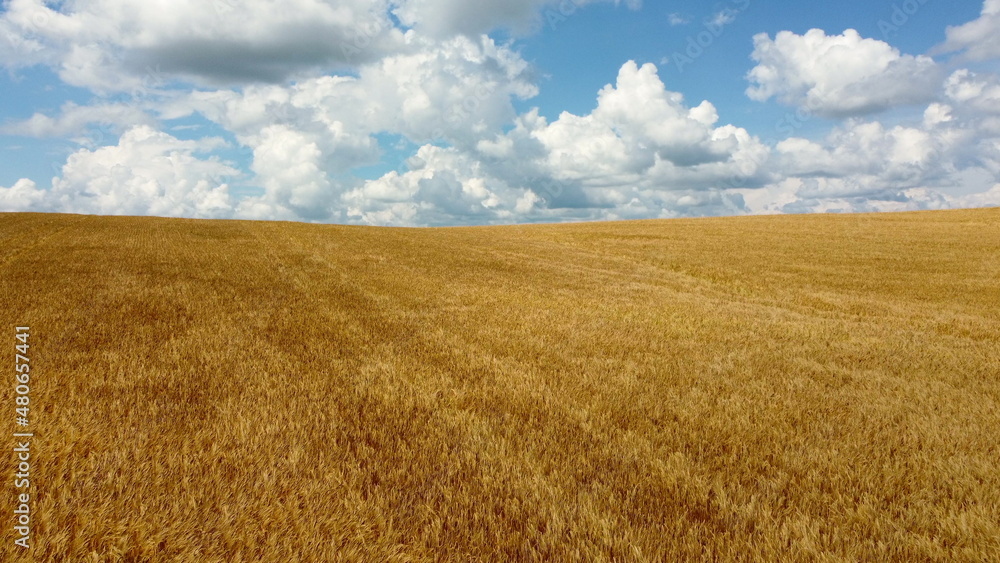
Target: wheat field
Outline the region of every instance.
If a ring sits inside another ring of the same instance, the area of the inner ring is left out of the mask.
[[[279,223],[0,213],[0,354],[3,365],[14,366],[15,326],[31,326],[31,548],[14,546],[15,457],[8,453],[0,501],[6,516],[0,559],[8,561],[1000,561],[1000,209],[890,214],[783,216],[434,229],[404,229]],[[14,429],[14,371],[8,367],[0,403]]]

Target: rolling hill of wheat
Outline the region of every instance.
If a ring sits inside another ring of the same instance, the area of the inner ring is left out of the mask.
[[[893,214],[787,216],[438,229],[399,229],[279,223],[0,213],[0,365],[10,365],[0,397],[4,428],[15,430],[15,326],[31,329],[31,551],[15,546],[11,524],[4,527],[0,559],[48,561],[786,561],[983,561],[1000,559],[1000,209]],[[0,506],[9,519],[19,492],[8,477],[0,488]],[[13,475],[17,459],[8,453],[3,474]]]

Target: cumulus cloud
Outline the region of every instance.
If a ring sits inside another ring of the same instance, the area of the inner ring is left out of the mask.
[[[535,124],[531,135],[540,142],[545,151],[547,168],[554,177],[597,187],[636,183],[654,189],[701,189],[717,186],[733,176],[753,174],[758,164],[766,159],[766,148],[743,129],[729,125],[717,127],[718,116],[715,107],[706,100],[693,107],[684,106],[683,95],[666,89],[653,64],[646,64],[640,67],[630,60],[620,70],[616,84],[607,86],[599,93],[596,109],[585,117],[564,113],[551,124],[541,121]]]
[[[939,125],[945,124],[950,122],[954,119],[952,114],[953,108],[946,104],[936,103],[932,103],[925,109],[924,114],[923,125],[925,129],[931,129]]]
[[[374,126],[401,133],[417,143],[443,138],[456,143],[470,143],[509,122],[515,115],[512,98],[527,99],[538,94],[530,67],[519,55],[506,46],[499,46],[486,35],[473,39],[459,37],[438,43],[430,43],[413,38],[419,49],[410,54],[387,57],[378,63],[361,68],[356,97],[366,97],[375,105],[374,112],[385,120],[374,119]]]
[[[31,180],[22,179],[9,188],[0,188],[0,203],[5,209],[66,212],[111,215],[146,215],[180,217],[215,218],[232,216],[233,202],[224,179],[238,175],[239,171],[216,158],[199,158],[197,154],[209,152],[220,147],[223,141],[216,139],[193,141],[180,140],[147,126],[139,126],[124,132],[117,145],[102,147],[94,150],[82,149],[71,155],[49,189],[39,188]]]
[[[687,107],[681,95],[667,90],[653,66],[628,62],[621,68],[616,83],[600,90],[594,111],[582,116],[564,113],[551,123],[534,110],[518,117],[512,130],[479,140],[473,147],[422,147],[403,173],[392,172],[345,195],[351,216],[370,223],[398,221],[404,223],[477,222],[481,223],[523,220],[658,217],[744,212],[743,196],[730,190],[761,174],[769,149],[744,130],[730,125],[717,126],[718,114],[710,101]]]
[[[976,207],[995,207],[1000,206],[1000,184],[996,184],[991,188],[984,192],[979,192],[952,198],[951,207],[957,207],[973,208]]]
[[[41,138],[50,137],[81,137],[91,125],[98,125],[111,131],[119,133],[136,125],[153,125],[154,121],[146,112],[132,105],[126,104],[102,104],[91,106],[80,106],[72,102],[68,102],[62,106],[60,115],[53,117],[36,112],[28,119],[0,126],[0,133]]]
[[[847,213],[909,211],[979,207],[1000,206],[1000,184],[979,192],[968,194],[951,194],[939,189],[920,187],[897,190],[886,190],[872,191],[857,187],[851,179],[787,178],[761,189],[744,192],[747,208],[755,214],[798,213]]]
[[[901,105],[925,103],[934,99],[941,84],[941,71],[933,60],[926,56],[904,55],[885,42],[861,37],[854,29],[848,29],[843,34],[828,36],[820,29],[811,29],[804,36],[787,31],[779,32],[773,40],[766,34],[755,35],[752,57],[758,64],[746,75],[751,84],[746,93],[752,100],[765,101],[773,97],[785,104],[799,106],[828,117],[843,117],[865,115]]]
[[[425,145],[408,163],[409,170],[403,173],[392,172],[346,193],[343,198],[349,221],[378,225],[420,225],[485,224],[519,222],[574,220],[608,220],[638,218],[691,216],[744,213],[743,195],[722,190],[697,190],[681,188],[668,191],[644,188],[635,184],[623,184],[601,188],[581,188],[576,185],[539,177],[532,179],[508,170],[501,170],[456,149]]]
[[[49,62],[52,58],[43,41],[36,34],[45,22],[44,18],[34,18],[29,14],[22,14],[16,18],[12,18],[15,2],[11,2],[7,7],[8,11],[0,17],[0,62],[9,68],[21,68]]]
[[[300,81],[290,86],[253,86],[237,91],[196,92],[172,105],[168,113],[179,115],[197,111],[239,135],[248,136],[268,125],[283,123],[293,125],[298,129],[331,134],[338,138],[331,142],[339,147],[350,145],[352,136],[365,138],[372,133],[389,132],[405,135],[416,144],[441,139],[454,143],[470,143],[510,122],[515,115],[512,98],[527,99],[538,93],[529,66],[517,53],[485,36],[474,38],[458,37],[440,42],[432,42],[410,33],[406,39],[411,52],[386,57],[377,62],[360,66],[357,77],[323,76]]]
[[[774,165],[785,175],[841,178],[849,176],[879,179],[878,185],[884,187],[890,185],[904,187],[908,184],[924,181],[935,169],[934,165],[943,150],[942,139],[936,139],[928,132],[918,128],[897,126],[887,130],[880,122],[850,122],[846,128],[835,129],[822,144],[800,138],[790,138],[777,143]]]
[[[582,116],[564,113],[550,123],[534,109],[516,118],[512,130],[479,139],[475,144],[456,144],[447,148],[424,144],[407,163],[407,171],[390,173],[345,192],[341,203],[351,221],[372,224],[450,224],[575,219],[614,219],[744,212],[743,195],[729,191],[735,179],[759,174],[769,150],[744,130],[730,125],[717,126],[718,117],[714,106],[706,101],[689,108],[680,95],[666,89],[653,66],[628,63],[622,66],[616,83],[600,90],[594,111]]]
[[[208,84],[257,82],[279,82],[304,71],[349,66],[378,59],[400,47],[403,35],[390,21],[386,2],[379,0],[350,0],[333,3],[320,0],[248,0],[176,0],[166,9],[161,4],[114,0],[86,0],[52,5],[42,0],[11,0],[0,18],[0,30],[7,32],[0,48],[3,63],[9,68],[42,63],[54,67],[66,83],[103,92],[128,91],[175,77]]]
[[[340,221],[346,218],[342,195],[362,182],[351,176],[351,169],[377,163],[383,151],[376,137],[382,133],[404,136],[414,143],[443,142],[468,151],[516,117],[512,99],[532,97],[537,91],[529,65],[508,46],[499,45],[487,36],[430,40],[411,31],[405,34],[400,52],[358,66],[355,76],[316,76],[285,85],[251,84],[237,90],[176,91],[145,104],[158,119],[130,104],[107,104],[84,107],[66,104],[58,116],[36,114],[29,119],[6,125],[6,133],[36,136],[63,136],[85,131],[89,125],[100,124],[98,131],[108,135],[136,124],[167,122],[197,113],[232,133],[250,160],[248,183],[261,189],[264,193],[238,201],[218,199],[217,213],[242,217]],[[151,195],[139,199],[123,197],[141,181],[133,177],[113,185],[129,187],[86,198],[70,197],[69,190],[92,193],[99,174],[114,169],[119,179],[123,169],[110,164],[115,157],[136,171],[129,163],[138,146],[148,147],[158,138],[160,148],[170,144],[157,133],[138,140],[138,132],[152,129],[133,129],[123,136],[120,145],[91,151],[108,165],[94,168],[94,182],[84,181],[78,173],[82,160],[75,154],[51,191],[21,183],[16,186],[19,196],[30,187],[54,208],[99,213],[138,212]],[[433,220],[436,207],[460,217],[474,217],[479,208],[456,206],[456,188],[472,194],[488,193],[483,180],[444,170],[445,164],[461,167],[458,161],[438,159],[436,178],[424,182],[411,196],[425,202],[424,220]],[[175,140],[183,150],[172,165],[201,174],[216,164],[193,157],[201,148]],[[179,213],[161,203],[148,205],[149,213],[171,215]],[[375,218],[383,203],[377,199],[364,213]],[[139,175],[143,178],[162,178],[149,169]],[[206,214],[205,207],[188,207],[191,213]],[[192,182],[181,179],[174,183],[184,186]],[[190,199],[170,196],[179,202]],[[14,194],[14,186],[3,193]]]
[[[57,71],[64,82],[103,93],[145,90],[178,79],[196,84],[214,86],[256,83],[279,83],[320,72],[354,68],[406,50],[405,31],[396,25],[396,20],[426,36],[441,40],[461,33],[473,38],[501,26],[526,32],[550,11],[561,19],[590,3],[612,1],[637,9],[641,0],[494,0],[475,2],[452,0],[174,0],[167,9],[161,3],[126,0],[82,0],[55,3],[44,0],[9,0],[0,16],[0,64],[12,69],[44,63]]]
[[[1000,0],[985,0],[981,15],[978,19],[959,26],[949,26],[946,31],[946,41],[935,50],[938,52],[950,52],[961,51],[965,59],[980,61],[1000,57]]]
[[[513,188],[503,180],[491,174],[474,158],[456,149],[425,145],[407,162],[409,170],[401,174],[393,171],[378,179],[366,182],[358,188],[346,194],[343,199],[349,219],[370,224],[415,224],[434,225],[471,222],[488,223],[513,218],[512,210],[518,206],[518,198],[524,196],[526,190]]]
[[[1000,132],[971,105],[952,105],[936,102],[927,106],[920,118],[916,116],[911,125],[886,126],[876,121],[849,120],[819,141],[794,137],[778,142],[768,166],[775,180],[760,190],[742,192],[752,213],[770,212],[891,211],[996,205],[996,184],[1000,171]],[[955,82],[961,94],[953,92],[958,98],[975,99],[987,90],[962,86],[969,76],[963,72],[957,75]]]
[[[266,191],[262,197],[254,198],[250,205],[257,210],[266,204],[278,215],[283,210],[288,210],[301,219],[322,220],[330,218],[331,207],[336,195],[335,187],[324,169],[323,153],[317,143],[306,134],[286,126],[272,125],[262,130],[254,147],[252,168],[257,176],[257,181]]]
[[[349,177],[352,169],[377,162],[382,150],[375,136],[381,133],[401,135],[417,145],[441,141],[468,151],[511,121],[516,115],[511,99],[532,97],[536,92],[528,64],[506,46],[498,45],[487,36],[472,38],[461,36],[435,42],[409,32],[406,38],[410,50],[360,67],[357,76],[323,76],[300,81],[289,86],[257,85],[241,89],[195,92],[163,106],[164,115],[175,117],[197,112],[235,134],[237,141],[252,152],[253,182],[265,190],[265,194],[240,205],[239,214],[254,217],[297,217],[312,220],[338,220],[345,212],[340,196],[359,182]],[[393,184],[397,193],[404,182],[432,169],[438,171],[434,179],[424,179],[421,189],[407,190],[408,197],[440,204],[450,200],[443,193],[455,194],[459,186],[477,185],[477,178],[445,171],[444,165],[462,167],[461,159],[439,157],[399,181],[384,180],[381,184]],[[373,220],[380,216],[402,221],[410,215],[399,206],[388,207],[377,197],[354,219]],[[462,217],[473,217],[480,208],[451,206],[450,211]],[[423,216],[432,221],[437,208],[425,204]],[[359,193],[378,194],[382,188],[375,186]],[[356,206],[357,192],[349,203]]]
[[[11,188],[0,186],[0,210],[12,212],[37,211],[50,211],[55,210],[47,200],[47,191],[40,189],[31,179],[19,179]]]
[[[948,98],[965,108],[988,114],[1000,114],[1000,78],[996,75],[978,75],[966,69],[960,69],[949,76],[945,84],[945,92]]]

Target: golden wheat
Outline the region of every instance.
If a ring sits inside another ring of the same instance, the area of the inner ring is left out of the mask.
[[[22,214],[0,214],[0,315],[2,364],[13,366],[15,325],[32,329],[32,547],[27,557],[6,525],[0,559],[50,561],[1000,561],[1000,209],[896,214],[791,216],[442,229],[397,229],[274,223]],[[14,427],[14,371],[9,368],[0,402]],[[18,491],[9,477],[0,488],[0,505],[9,517]]]

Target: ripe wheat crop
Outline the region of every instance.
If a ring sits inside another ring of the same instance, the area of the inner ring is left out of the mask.
[[[0,214],[0,344],[1,366],[13,365],[13,327],[31,325],[32,543],[29,553],[13,544],[14,480],[5,477],[0,492],[4,521],[0,561],[1000,561],[1000,209],[895,214],[786,216],[436,229],[399,229],[278,223],[24,214]],[[14,427],[14,373],[8,368],[0,394],[3,428]],[[16,459],[8,452],[2,474],[12,475]]]

